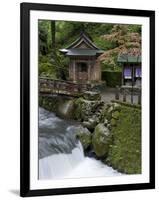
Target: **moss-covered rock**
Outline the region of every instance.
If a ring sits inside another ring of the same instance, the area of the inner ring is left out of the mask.
[[[83,106],[82,107],[83,102],[83,98],[81,97],[79,98],[74,100],[74,110],[75,108],[74,113],[74,119],[77,119],[75,120],[81,121],[83,117],[81,116],[83,116],[82,112]]]
[[[89,129],[89,130],[93,130],[97,124],[97,120],[91,118],[89,119],[87,120],[89,121],[84,121],[83,124],[83,126]]]
[[[119,111],[116,111],[112,113],[112,117],[115,119],[119,119],[119,115],[120,115]]]
[[[105,123],[105,120],[108,120],[110,122],[113,116],[114,119],[118,119],[120,110],[121,110],[121,105],[117,103],[113,103],[105,105],[102,111],[100,121],[104,123]]]
[[[77,131],[76,135],[77,137],[80,141],[84,149],[84,150],[89,149],[87,148],[91,145],[92,137],[91,132],[86,128],[81,128]]]
[[[101,113],[100,121],[104,123],[105,120],[110,120],[111,118],[111,113],[108,112],[109,106],[110,105],[105,105],[103,108],[103,109]]]
[[[113,117],[110,122],[111,126],[116,126],[117,123],[115,119]]]
[[[89,128],[89,126],[93,127],[93,129],[96,125],[96,123],[94,122],[98,122],[98,118],[100,117],[101,112],[100,110],[103,105],[103,102],[99,100],[97,101],[91,100],[87,100],[81,97],[74,101],[74,119],[77,119],[79,121],[85,122],[85,126]]]
[[[92,143],[93,149],[97,156],[100,157],[106,156],[108,153],[110,144],[112,143],[112,137],[108,128],[104,126],[105,125],[101,123],[99,124],[95,127],[95,128],[92,139]]]

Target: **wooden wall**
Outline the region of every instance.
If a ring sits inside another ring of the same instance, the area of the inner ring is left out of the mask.
[[[71,59],[70,57],[69,74],[69,79],[73,81],[82,82],[101,81],[101,70],[100,63],[96,61],[96,57],[72,57]],[[82,62],[87,63],[87,72],[80,72],[79,70],[78,63],[79,63]]]

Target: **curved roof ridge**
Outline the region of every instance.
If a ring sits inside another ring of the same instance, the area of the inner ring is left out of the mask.
[[[91,40],[83,31],[80,35],[80,37],[78,38],[71,44],[67,47],[64,49],[68,49],[78,46],[76,45],[80,45],[80,43],[84,41],[87,45],[94,48],[94,49],[98,49],[99,51],[99,49]]]
[[[84,33],[83,32],[83,36],[94,48],[99,49],[88,36]]]

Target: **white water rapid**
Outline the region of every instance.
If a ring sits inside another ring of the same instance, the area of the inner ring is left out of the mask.
[[[122,174],[104,164],[100,161],[94,158],[86,157],[84,155],[83,148],[80,142],[75,138],[75,133],[77,129],[81,128],[81,126],[71,121],[63,120],[59,118],[53,113],[49,112],[42,108],[39,108],[39,179],[49,179],[72,178],[88,177],[107,176],[118,176]]]

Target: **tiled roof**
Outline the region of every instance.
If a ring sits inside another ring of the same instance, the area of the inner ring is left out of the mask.
[[[71,44],[68,47],[64,49],[60,49],[60,53],[61,52],[69,56],[94,56],[99,55],[103,53],[103,51],[98,48],[85,33],[81,33],[80,37]]]

